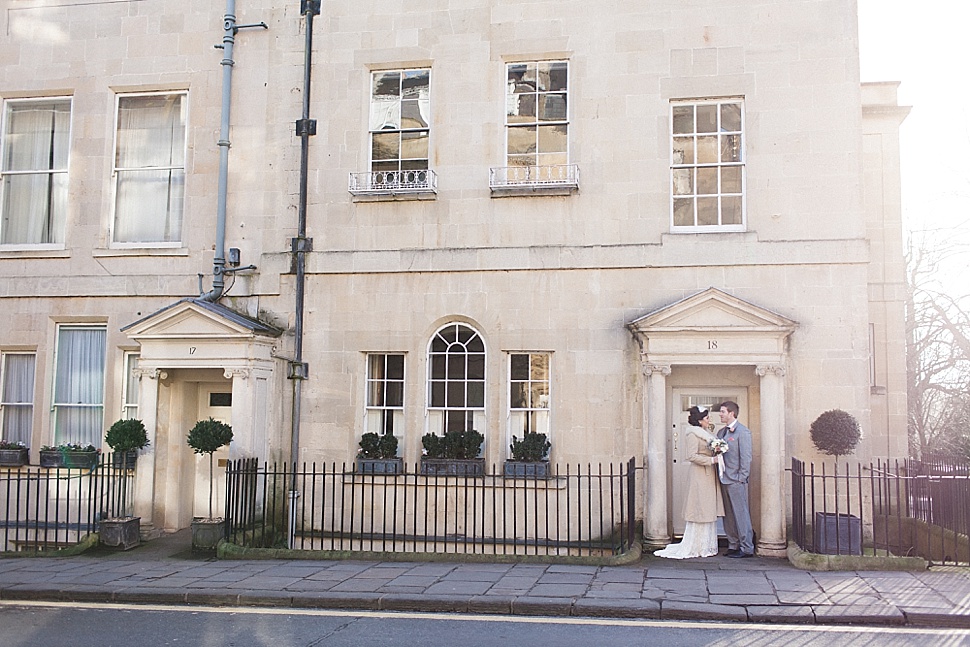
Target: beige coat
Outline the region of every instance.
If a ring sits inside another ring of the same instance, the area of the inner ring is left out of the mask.
[[[713,454],[708,446],[709,440],[714,436],[697,427],[689,427],[686,442],[695,444],[688,460],[691,464],[688,471],[688,486],[683,515],[686,522],[707,523],[716,521],[716,517],[724,515],[723,505],[719,490],[717,475],[717,466],[712,463]]]

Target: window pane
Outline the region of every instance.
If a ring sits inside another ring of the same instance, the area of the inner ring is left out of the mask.
[[[404,380],[404,355],[398,354],[386,355],[387,367],[386,371],[388,379],[397,380]]]
[[[718,225],[718,197],[711,197],[709,198],[697,198],[697,226],[703,226]]]
[[[414,128],[424,128],[428,127],[428,121],[423,109],[427,109],[427,103],[416,100],[404,100],[401,104],[401,128],[407,129]]]
[[[181,238],[181,230],[184,184],[184,172],[180,170],[134,170],[117,172],[117,195],[114,234],[114,239],[119,242],[178,242]]]
[[[106,329],[59,328],[54,385],[55,425],[55,442],[75,442],[100,446],[102,436]]]
[[[530,408],[547,408],[549,404],[548,399],[549,392],[548,383],[542,382],[535,382],[531,384],[530,393]]]
[[[449,381],[447,384],[447,396],[445,406],[450,407],[465,407],[465,382],[455,382]]]
[[[567,94],[551,94],[539,95],[539,115],[540,121],[562,121],[566,120],[567,114]]]
[[[534,155],[515,155],[508,157],[507,162],[508,166],[513,167],[529,167],[536,166],[537,162],[537,157]]]
[[[721,136],[721,151],[720,160],[723,162],[740,162],[740,135],[728,135],[726,136]]]
[[[509,155],[532,153],[536,152],[536,140],[537,128],[534,126],[520,127],[508,128],[508,151]]]
[[[741,132],[741,105],[736,103],[721,105],[721,132]]]
[[[70,140],[69,133],[71,103],[69,99],[62,100],[46,100],[23,102],[11,102],[7,104],[6,125],[4,135],[3,171],[66,170]]]
[[[691,195],[694,193],[693,188],[693,179],[694,169],[687,168],[685,169],[673,169],[673,189],[674,195]]]
[[[538,62],[538,82],[540,91],[564,91],[567,89],[568,65],[567,61],[557,61],[553,62]]]
[[[717,105],[700,105],[696,107],[697,129],[697,133],[712,133],[717,131]]]
[[[721,224],[728,225],[737,225],[742,224],[742,200],[740,196],[726,196],[721,198],[721,205],[722,209]]]
[[[508,77],[509,93],[528,92],[536,92],[536,68],[534,64],[521,63],[508,65]]]
[[[532,365],[531,374],[531,379],[536,380],[549,380],[549,355],[545,354],[534,354],[530,356]]]
[[[463,380],[466,376],[466,358],[465,354],[448,354],[447,373],[447,378],[450,380]]]
[[[694,198],[674,198],[674,207],[673,222],[675,226],[694,226]]]
[[[31,354],[9,354],[3,356],[3,361],[0,367],[0,377],[3,381],[3,389],[0,400],[3,405],[2,412],[2,429],[0,429],[0,438],[12,442],[22,442],[29,447],[31,441],[32,429],[35,368],[35,356]]]
[[[689,164],[694,164],[694,139],[691,137],[676,137],[673,141],[673,150],[672,161],[674,165]]]
[[[429,131],[418,131],[416,132],[405,132],[401,134],[401,150],[400,155],[402,159],[428,159],[429,137]]]
[[[404,386],[403,382],[393,381],[388,381],[386,384],[385,397],[385,406],[392,407],[403,407],[403,402]]]
[[[372,135],[372,160],[383,160],[400,159],[400,132],[392,132],[390,133],[376,133]]]
[[[469,407],[484,407],[484,399],[485,387],[484,382],[476,381],[468,382],[468,401],[467,403]]]
[[[527,380],[529,377],[529,355],[523,354],[512,354],[510,357],[510,376],[512,380]]]
[[[473,354],[468,355],[468,377],[471,379],[483,379],[485,375],[485,359],[484,354]]]
[[[742,189],[741,184],[741,169],[739,166],[721,167],[721,189],[722,193],[740,193]]]
[[[717,195],[718,191],[718,168],[697,168],[697,194]]]
[[[64,242],[64,238],[68,177],[66,173],[45,173],[41,174],[8,175],[3,177],[3,218],[0,224],[0,242],[8,244],[47,244]]]
[[[368,390],[367,405],[377,407],[385,405],[384,396],[384,382],[377,380],[372,380],[368,382]]]
[[[507,122],[511,124],[516,123],[534,123],[536,119],[537,94],[516,94],[509,97],[507,103]]]
[[[441,381],[435,381],[431,383],[431,407],[445,407],[445,383]]]
[[[186,126],[184,104],[184,95],[121,97],[119,103],[116,166],[120,168],[165,167],[183,165]]]
[[[401,169],[405,171],[425,171],[429,169],[428,159],[416,159],[412,160],[402,160],[401,165]],[[418,174],[410,174],[405,177],[403,181],[418,181],[427,182],[427,173],[420,173]]]
[[[693,122],[694,110],[693,106],[676,106],[672,108],[672,126],[674,134],[691,134],[695,131]]]
[[[528,407],[527,390],[528,383],[522,382],[513,382],[510,386],[510,406],[513,408],[524,408]]]
[[[712,164],[717,163],[719,159],[718,148],[718,138],[714,136],[697,137],[697,164]]]
[[[554,126],[542,126],[538,127],[538,152],[543,153],[562,153],[566,152],[568,143],[567,134],[567,126],[563,124]]]

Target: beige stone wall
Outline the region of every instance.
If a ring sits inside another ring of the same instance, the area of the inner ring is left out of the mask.
[[[711,286],[794,320],[799,326],[790,339],[785,432],[788,454],[813,458],[807,426],[822,411],[837,407],[854,412],[866,428],[872,455],[900,452],[904,398],[898,364],[884,364],[886,394],[869,395],[869,325],[874,322],[884,358],[898,357],[902,342],[897,302],[880,297],[898,284],[899,249],[892,241],[897,224],[871,196],[892,196],[894,177],[877,193],[869,168],[895,153],[893,135],[864,138],[854,2],[571,2],[465,2],[364,0],[353,4],[325,3],[315,22],[311,117],[318,119],[318,134],[310,140],[308,231],[316,250],[309,255],[305,354],[312,371],[305,387],[302,445],[304,459],[351,460],[363,416],[364,352],[406,351],[408,364],[405,459],[416,461],[424,428],[424,369],[427,340],[446,321],[472,322],[488,342],[488,459],[498,462],[505,456],[506,350],[552,351],[554,459],[568,462],[642,457],[642,384],[637,347],[624,325],[639,316]],[[108,323],[108,409],[120,408],[120,350],[132,346],[119,328],[198,290],[197,273],[209,273],[215,225],[221,68],[222,5],[155,0],[101,5],[66,2],[55,12],[32,0],[12,0],[0,26],[8,36],[0,44],[0,97],[74,96],[68,227],[64,250],[0,251],[0,307],[12,323],[0,331],[0,349],[30,348],[38,351],[37,443],[49,439],[50,366],[55,323],[79,317]],[[292,349],[293,281],[286,252],[296,231],[299,147],[293,124],[302,110],[303,27],[298,4],[240,2],[237,21],[270,26],[239,31],[235,46],[227,240],[259,271],[238,278],[226,303],[287,329],[280,352]],[[189,92],[189,133],[183,245],[168,249],[112,249],[107,233],[112,211],[112,161],[115,93],[177,89]],[[670,234],[669,106],[672,99],[744,97],[747,227],[744,233]],[[488,167],[504,165],[504,66],[507,61],[564,58],[570,60],[570,160],[581,168],[581,189],[571,196],[491,198]],[[431,165],[439,177],[436,200],[355,202],[347,190],[348,173],[367,170],[370,71],[411,66],[432,67]],[[748,421],[757,426],[757,380],[741,366],[725,379],[750,385]],[[289,432],[287,390],[273,428],[284,439]],[[680,384],[676,368],[667,388]]]

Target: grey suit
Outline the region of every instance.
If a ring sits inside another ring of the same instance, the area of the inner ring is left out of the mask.
[[[752,462],[752,435],[749,429],[739,422],[735,422],[733,430],[724,426],[716,435],[727,442],[729,449],[723,456],[724,467],[723,474],[719,477],[722,484],[721,491],[725,509],[724,528],[730,549],[740,549],[742,553],[754,554],[753,533],[749,509],[748,481]]]

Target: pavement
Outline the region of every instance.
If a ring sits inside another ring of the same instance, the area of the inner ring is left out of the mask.
[[[764,623],[894,625],[970,628],[970,568],[952,568],[913,572],[846,571],[812,572],[797,569],[785,560],[773,558],[731,559],[724,556],[678,561],[645,556],[637,563],[621,566],[471,563],[441,561],[227,560],[192,553],[189,530],[146,542],[128,551],[98,547],[75,557],[15,557],[0,559],[0,600],[7,602],[24,600],[308,608],[559,616],[728,621]]]

